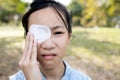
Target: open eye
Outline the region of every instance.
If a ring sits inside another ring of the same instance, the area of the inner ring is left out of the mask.
[[[53,34],[63,34],[63,32],[56,32]]]
[[[54,35],[60,35],[65,33],[61,31],[56,31],[58,32],[54,32]]]

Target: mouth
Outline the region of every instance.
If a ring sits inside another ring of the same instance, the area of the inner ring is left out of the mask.
[[[58,56],[55,54],[42,54],[41,57],[42,55],[43,59],[47,60],[51,60],[55,58],[55,56]]]

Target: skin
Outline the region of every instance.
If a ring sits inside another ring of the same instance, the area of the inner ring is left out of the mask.
[[[42,80],[41,76],[40,76],[42,71],[43,75],[44,74],[47,79],[48,80],[61,80],[62,76],[64,75],[65,67],[63,61],[63,59],[65,52],[70,40],[67,29],[66,29],[64,24],[59,16],[55,11],[53,8],[49,7],[33,12],[30,16],[28,22],[29,22],[28,24],[29,26],[33,24],[44,25],[50,28],[52,33],[51,37],[42,43],[38,43],[35,41],[34,40],[34,35],[30,33],[27,34],[27,36],[25,46],[22,57],[19,63],[20,66],[24,73],[27,80]]]

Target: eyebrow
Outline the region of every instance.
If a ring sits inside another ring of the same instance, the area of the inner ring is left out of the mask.
[[[60,28],[66,28],[62,25],[58,25],[53,27],[50,29],[53,30]]]

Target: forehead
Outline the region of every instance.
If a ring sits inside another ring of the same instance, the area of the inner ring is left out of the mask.
[[[62,20],[56,11],[51,7],[46,7],[48,8],[41,9],[36,11],[31,14],[28,20],[28,26],[30,26],[32,24],[38,24],[43,25],[50,26],[63,25],[65,28],[63,21]]]

